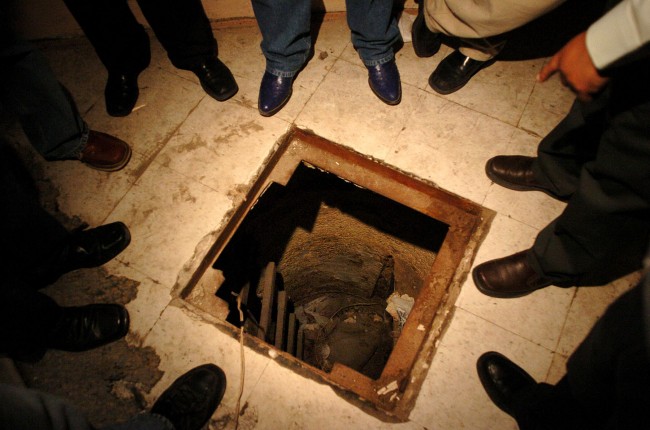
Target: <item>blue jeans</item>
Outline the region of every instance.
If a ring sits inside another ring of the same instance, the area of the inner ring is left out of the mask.
[[[87,125],[81,117],[69,93],[57,80],[45,57],[36,47],[25,41],[18,40],[13,43],[0,45],[0,105],[18,117],[27,136],[34,148],[47,160],[77,159],[87,142],[89,130]]]
[[[0,383],[0,422],[3,428],[15,430],[93,430],[94,428],[78,409],[61,398],[23,387]],[[161,415],[146,413],[142,413],[123,423],[103,427],[103,430],[175,430],[171,422]]]
[[[309,55],[311,47],[310,25],[311,17],[311,0],[252,0],[253,7],[263,38],[261,47],[267,61],[266,71],[276,76],[293,77],[302,67]],[[346,0],[347,20],[352,33],[352,42],[364,64],[370,66],[386,63],[394,58],[393,45],[401,39],[396,20],[392,13],[393,0]]]

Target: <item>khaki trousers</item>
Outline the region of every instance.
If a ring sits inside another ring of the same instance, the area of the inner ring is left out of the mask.
[[[521,26],[548,12],[561,4],[566,0],[423,0],[424,4],[424,15],[427,26],[431,31],[462,39],[475,39],[464,41],[460,50],[463,54],[476,60],[485,61],[497,55],[502,46],[491,46],[484,38],[501,34]]]

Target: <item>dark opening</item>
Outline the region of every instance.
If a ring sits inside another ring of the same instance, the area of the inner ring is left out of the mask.
[[[216,294],[230,304],[229,322],[240,327],[239,299],[244,317],[244,330],[326,372],[337,362],[375,379],[380,376],[423,283],[448,232],[448,225],[320,169],[301,163],[285,187],[274,182],[257,201],[212,267],[222,271],[225,279]]]

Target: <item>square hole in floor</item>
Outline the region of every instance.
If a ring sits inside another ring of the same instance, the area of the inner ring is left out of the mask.
[[[247,346],[271,353],[278,361],[304,375],[331,385],[340,395],[385,421],[407,421],[441,334],[452,316],[454,303],[477,248],[495,213],[348,149],[296,128],[288,133],[238,209],[212,245],[189,271],[187,282],[175,289],[184,303],[236,337],[243,326]]]

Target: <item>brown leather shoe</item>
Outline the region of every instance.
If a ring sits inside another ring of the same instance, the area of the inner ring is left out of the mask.
[[[506,188],[518,191],[541,191],[552,197],[561,201],[567,201],[569,197],[563,197],[555,194],[543,186],[535,179],[532,168],[535,157],[519,156],[497,156],[490,159],[486,164],[485,170],[487,175],[493,182]]]
[[[551,281],[537,274],[527,262],[528,249],[517,253],[510,256],[485,262],[474,268],[472,275],[475,284],[479,291],[491,297],[504,298],[514,298],[523,296],[531,293],[536,290],[552,285]]]
[[[80,161],[95,169],[110,172],[119,170],[125,167],[129,161],[131,156],[131,149],[127,143],[113,136],[101,132],[90,130],[88,140],[86,146],[79,156]]]

